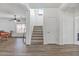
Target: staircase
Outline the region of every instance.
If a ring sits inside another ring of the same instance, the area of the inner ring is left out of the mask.
[[[34,26],[33,33],[32,32],[32,37],[31,44],[34,45],[42,45],[43,43],[43,31],[42,26]]]

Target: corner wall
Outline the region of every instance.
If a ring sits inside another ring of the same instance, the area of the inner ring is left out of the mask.
[[[30,45],[31,43],[31,31],[30,18],[30,10],[28,10],[26,14],[26,45]]]
[[[61,11],[60,18],[60,44],[74,44],[74,29],[72,28],[74,28],[73,24],[74,25],[73,13],[66,11]]]

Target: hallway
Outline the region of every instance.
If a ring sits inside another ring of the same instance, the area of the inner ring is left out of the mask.
[[[22,38],[11,38],[7,41],[3,42],[0,43],[0,56],[54,56],[52,55],[56,56],[54,55],[62,56],[60,55],[68,56],[72,56],[72,55],[74,56],[77,55],[75,56],[79,55],[79,46],[75,45],[60,45],[62,46],[58,45],[30,45],[28,46],[24,45],[23,40],[22,42]]]

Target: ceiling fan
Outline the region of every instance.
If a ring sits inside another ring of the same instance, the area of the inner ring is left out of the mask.
[[[16,15],[14,15],[14,18],[8,21],[11,21],[20,22],[20,19],[17,19]]]

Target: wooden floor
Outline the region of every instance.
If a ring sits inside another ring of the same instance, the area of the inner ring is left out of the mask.
[[[11,38],[7,41],[0,42],[0,55],[3,56],[79,56],[79,46],[75,45],[60,45],[62,46],[58,45],[31,45],[27,46],[23,44],[23,39],[21,38]]]

